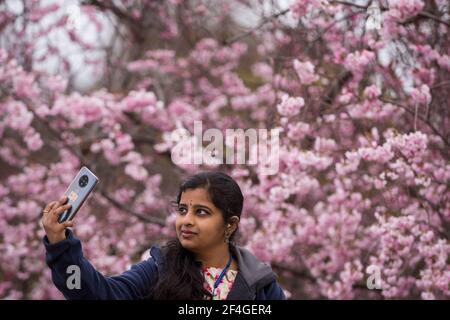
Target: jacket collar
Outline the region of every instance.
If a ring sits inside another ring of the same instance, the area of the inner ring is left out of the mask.
[[[227,297],[227,300],[235,300],[239,299],[246,300],[253,300],[256,296],[256,292],[263,288],[272,281],[276,280],[276,276],[269,265],[260,261],[248,250],[240,246],[236,246],[230,243],[230,247],[233,257],[237,260],[238,268],[238,272],[235,281],[231,290]],[[154,260],[159,270],[163,262],[163,253],[160,247],[153,246],[150,250],[150,254]]]
[[[240,246],[236,246],[230,243],[230,247],[233,255],[236,259],[238,264],[238,273],[232,288],[226,299],[231,300],[240,299],[244,300],[255,299],[257,292],[271,282],[276,280],[276,276],[269,265],[264,263],[259,260],[248,250]]]

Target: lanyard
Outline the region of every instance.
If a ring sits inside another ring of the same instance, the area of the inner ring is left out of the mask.
[[[217,280],[215,281],[213,290],[212,294],[214,298],[215,289],[219,286],[219,285],[224,276],[225,276],[226,272],[230,266],[232,261],[232,256],[230,252],[230,257],[226,266],[221,273]]]

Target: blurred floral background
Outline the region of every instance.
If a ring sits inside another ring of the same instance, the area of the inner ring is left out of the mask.
[[[271,265],[290,299],[450,299],[450,107],[450,7],[446,0],[277,1],[261,0],[204,1],[200,0],[97,0],[75,1],[5,0],[0,5],[0,299],[62,299],[52,282],[45,263],[40,220],[43,205],[60,197],[82,165],[87,165],[101,181],[76,217],[75,235],[82,239],[84,254],[104,275],[116,275],[147,256],[150,245],[160,245],[173,235],[173,218],[169,205],[183,179],[199,170],[221,170],[233,176],[241,186],[245,201],[237,242]],[[202,121],[204,129],[280,129],[280,165],[277,174],[265,175],[260,165],[176,165],[171,159],[173,132],[181,127],[193,133],[193,121]],[[370,291],[367,285],[370,265],[380,269],[381,287]]]

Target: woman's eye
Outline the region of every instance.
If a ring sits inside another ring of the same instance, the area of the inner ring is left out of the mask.
[[[208,215],[209,213],[209,212],[203,209],[198,209],[196,212],[197,215],[201,216]],[[187,208],[181,207],[183,208],[177,208],[177,213],[181,215],[187,214]]]
[[[200,209],[196,212],[200,215],[205,215],[209,214],[206,210]]]

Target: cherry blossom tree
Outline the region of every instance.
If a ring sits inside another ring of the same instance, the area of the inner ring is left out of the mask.
[[[0,297],[4,299],[36,299],[63,298],[53,285],[45,263],[40,220],[43,205],[61,195],[82,164],[87,166],[99,176],[100,183],[75,220],[75,234],[82,239],[84,254],[105,276],[119,273],[146,256],[151,245],[162,244],[174,234],[170,204],[182,179],[196,171],[213,169],[228,172],[238,181],[246,198],[237,242],[271,265],[290,298],[448,299],[450,295],[450,125],[449,104],[450,70],[449,3],[442,0],[383,0],[339,1],[299,0],[282,2],[241,0],[229,1],[171,0],[113,1],[91,0],[68,2],[23,0],[0,3]],[[262,164],[175,165],[170,155],[177,142],[173,134],[181,128],[193,135],[194,121],[202,121],[205,128],[230,129],[264,128],[281,130],[278,174],[266,175]],[[379,270],[380,287],[369,289],[371,270]],[[251,26],[242,24],[251,17],[258,17]]]

